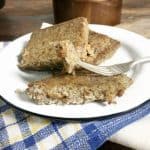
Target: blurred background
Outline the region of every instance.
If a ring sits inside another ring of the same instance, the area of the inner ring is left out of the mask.
[[[4,7],[0,9],[0,40],[11,40],[19,36],[24,34],[35,30],[39,28],[42,22],[45,22],[54,23],[53,13],[52,6],[52,0],[5,0],[5,5]],[[149,18],[150,10],[150,0],[123,0],[123,6],[121,18],[121,23],[124,23],[133,21],[137,19],[144,18]],[[1,7],[3,4],[4,0],[0,0],[1,2]]]

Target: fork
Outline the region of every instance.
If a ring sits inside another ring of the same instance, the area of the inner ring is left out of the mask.
[[[150,62],[150,56],[146,57],[144,57],[136,60],[123,63],[111,65],[112,66],[98,66],[86,63],[80,60],[78,61],[78,65],[79,65],[84,68],[88,70],[96,73],[99,74],[106,76],[111,76],[119,74],[125,73],[134,68],[136,65],[147,62]]]

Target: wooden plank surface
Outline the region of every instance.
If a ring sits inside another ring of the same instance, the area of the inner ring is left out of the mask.
[[[137,18],[135,17],[139,18],[144,17],[149,17],[150,13],[150,1],[148,0],[123,0],[123,12],[122,10],[123,14],[123,21],[129,21],[127,20],[131,18],[129,17]]]
[[[33,31],[39,28],[42,22],[46,22],[53,23],[52,3],[51,0],[6,0],[6,3],[4,8],[0,9],[0,40],[10,40],[15,38],[26,33]],[[150,22],[148,19],[150,18],[150,0],[124,0],[123,3],[122,15],[122,19],[121,22],[125,24],[128,23],[132,23],[132,22],[142,18],[147,19],[146,23],[147,25],[147,22]],[[147,32],[146,29],[144,28],[144,32]],[[141,26],[143,23],[142,21]],[[144,24],[145,26],[145,21]]]
[[[150,18],[142,18],[138,19],[134,20],[136,21],[129,22],[125,23],[127,22],[117,25],[117,27],[119,27],[132,31],[144,36],[147,38],[150,38]]]
[[[26,33],[33,31],[39,28],[42,22],[52,22],[53,17],[52,14],[52,8],[51,1],[49,0],[6,0],[6,3],[4,8],[0,9],[0,40],[10,40],[15,38]]]

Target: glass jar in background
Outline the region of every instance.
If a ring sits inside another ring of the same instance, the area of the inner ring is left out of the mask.
[[[122,0],[53,0],[53,4],[54,16],[55,23],[58,23],[67,20],[77,17],[81,17],[82,16],[87,18],[89,22],[89,23],[102,24],[111,25],[115,25],[120,23],[121,16]]]

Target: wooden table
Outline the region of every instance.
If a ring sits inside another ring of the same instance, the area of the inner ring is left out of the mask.
[[[6,4],[4,8],[0,10],[0,40],[3,41],[12,40],[19,36],[37,29],[40,28],[42,22],[46,22],[53,23],[52,3],[51,0],[20,0],[6,0]],[[137,32],[144,35],[145,36],[150,38],[150,0],[124,0],[123,2],[123,6],[121,24],[117,26],[122,27]],[[120,145],[109,142],[107,142],[99,149],[102,150],[131,150],[128,148],[126,148]]]
[[[6,0],[6,3],[4,8],[0,9],[0,40],[11,40],[19,36],[24,34],[35,30],[39,28],[42,22],[46,22],[53,23],[52,4],[51,0]],[[150,0],[123,0],[122,20],[120,21],[123,23],[130,23],[137,20],[141,18],[146,20],[143,25],[147,25],[147,22],[150,22],[150,15],[149,17],[150,11]],[[140,23],[143,24],[143,21]]]

